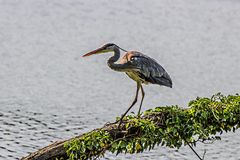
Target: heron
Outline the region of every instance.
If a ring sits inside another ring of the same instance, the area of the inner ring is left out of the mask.
[[[108,59],[107,63],[110,68],[115,71],[121,72],[125,72],[128,76],[136,82],[137,86],[135,97],[133,101],[130,106],[121,117],[119,121],[119,127],[121,124],[123,119],[132,107],[136,104],[138,97],[139,90],[141,90],[142,97],[141,99],[140,106],[138,110],[138,117],[140,114],[142,105],[145,94],[142,84],[155,84],[172,88],[172,81],[169,75],[165,70],[158,62],[146,55],[137,51],[128,51],[124,49],[113,43],[107,43],[99,48],[92,51],[83,55],[83,57],[92,56],[90,55],[112,52],[114,53],[114,55]],[[120,50],[126,52],[124,56],[120,59]]]

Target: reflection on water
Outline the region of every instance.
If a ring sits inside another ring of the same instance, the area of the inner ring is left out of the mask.
[[[240,3],[236,1],[204,0],[195,2],[186,0],[170,2],[169,0],[155,0],[150,2],[142,1],[134,2],[125,0],[118,2],[105,0],[97,1],[77,1],[73,0],[67,1],[8,1],[0,0],[0,120],[0,159],[17,159],[30,153],[55,141],[71,137],[101,126],[108,121],[112,121],[126,110],[135,93],[135,83],[124,74],[111,71],[106,65],[107,55],[90,57],[85,59],[80,58],[84,53],[97,47],[105,42],[114,42],[124,48],[131,50],[137,50],[147,54],[163,65],[171,76],[174,84],[173,89],[154,85],[144,86],[146,94],[143,109],[164,105],[178,104],[182,106],[187,106],[187,102],[197,96],[209,96],[220,91],[226,94],[232,94],[239,93],[240,87],[239,83],[240,57],[240,34],[239,30],[240,24]],[[206,159],[239,159],[240,142],[239,131],[232,133],[224,134],[222,140],[211,144],[198,144],[196,150],[201,154],[207,149]],[[116,156],[108,152],[104,159],[167,159],[197,159],[188,147],[184,147],[178,150],[157,146],[154,150],[135,155],[123,154]],[[135,106],[133,111],[138,110]]]

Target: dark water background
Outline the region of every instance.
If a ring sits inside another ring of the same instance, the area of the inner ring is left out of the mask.
[[[62,0],[0,0],[0,159],[17,159],[49,144],[54,141],[69,138],[103,125],[108,121],[112,121],[127,109],[135,94],[135,83],[124,74],[111,71],[106,64],[106,60],[110,55],[97,56],[84,59],[79,57],[84,53],[97,47],[106,42],[113,42],[128,50],[137,50],[149,55],[163,65],[172,77],[174,85],[173,89],[153,85],[145,86],[146,95],[143,110],[161,105],[167,105],[178,104],[182,106],[187,106],[188,101],[198,96],[209,96],[220,91],[225,94],[234,94],[240,92],[240,0],[203,0],[199,1],[187,0],[140,0],[136,1],[124,0],[120,1],[114,0],[94,0],[90,1]],[[198,144],[196,150],[202,155],[206,148],[206,159],[237,160],[240,156],[240,133],[237,129],[235,134],[231,133],[223,134],[222,141],[218,141],[211,144]],[[158,146],[154,150],[135,155],[123,154],[116,156],[107,152],[105,159],[137,159],[156,160],[182,159],[191,160],[197,158],[187,146],[177,150]],[[137,112],[137,106],[132,110]]]

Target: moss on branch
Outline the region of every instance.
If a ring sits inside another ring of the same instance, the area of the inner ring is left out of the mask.
[[[188,145],[190,146],[195,145],[198,141],[203,142],[207,140],[215,140],[221,138],[215,134],[231,131],[235,132],[236,129],[240,127],[240,97],[238,94],[234,95],[224,96],[221,94],[217,94],[209,98],[198,98],[190,102],[188,108],[181,108],[177,106],[173,106],[159,107],[145,111],[139,118],[131,115],[125,117],[122,124],[119,129],[117,123],[111,123],[107,124],[101,128],[92,131],[67,140],[56,142],[37,151],[32,153],[27,156],[22,158],[22,160],[38,160],[67,159],[72,160],[79,159],[83,160],[88,159],[95,159],[104,156],[104,154],[107,150],[115,154],[124,153],[137,153],[152,149],[157,145],[166,146],[172,148],[180,148],[181,146]]]
[[[94,130],[70,141],[65,142],[64,147],[66,153],[65,157],[72,159],[94,159],[98,157],[104,156],[105,151],[109,151],[116,154],[123,153],[138,153],[148,149],[149,150],[153,149],[156,145],[166,146],[172,148],[179,148],[182,146],[189,144],[195,145],[199,141],[203,142],[207,140],[220,139],[220,136],[214,136],[218,133],[222,134],[224,130],[225,132],[231,131],[235,132],[235,129],[240,127],[240,95],[234,95],[224,96],[220,94],[216,94],[210,98],[198,98],[190,102],[189,103],[189,107],[184,109],[177,106],[158,107],[154,109],[147,110],[138,118],[132,115],[126,116],[120,128],[117,128],[118,124],[107,124],[102,128]]]

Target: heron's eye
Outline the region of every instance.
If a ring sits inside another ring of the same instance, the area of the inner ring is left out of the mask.
[[[137,59],[137,57],[131,57],[130,60],[132,61],[136,61]]]

